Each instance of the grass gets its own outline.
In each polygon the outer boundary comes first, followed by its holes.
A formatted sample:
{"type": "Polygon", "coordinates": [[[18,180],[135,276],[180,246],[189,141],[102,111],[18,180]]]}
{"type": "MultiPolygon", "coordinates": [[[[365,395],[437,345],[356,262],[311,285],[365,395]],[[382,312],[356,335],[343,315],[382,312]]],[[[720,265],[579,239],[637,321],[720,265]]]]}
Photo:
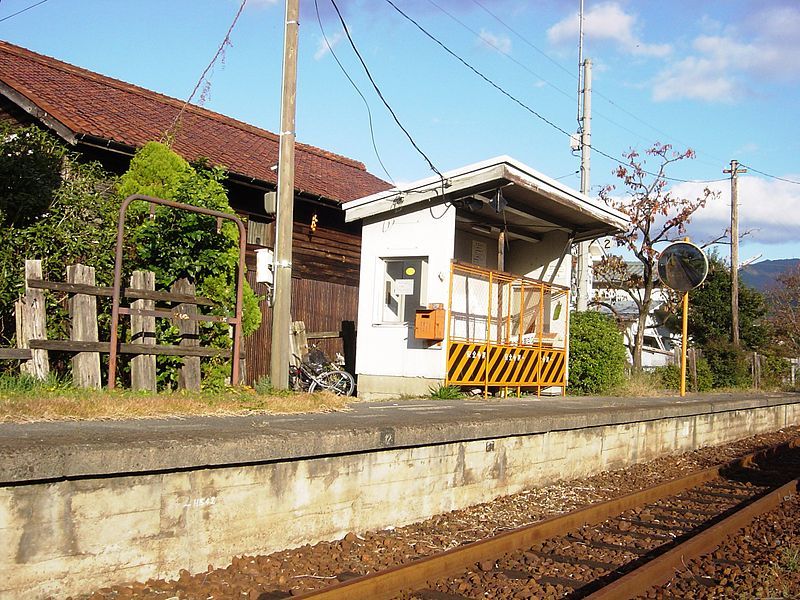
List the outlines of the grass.
{"type": "Polygon", "coordinates": [[[800,547],[796,546],[792,546],[782,549],[781,556],[781,564],[785,570],[794,573],[800,571],[800,547]]]}
{"type": "Polygon", "coordinates": [[[431,386],[429,389],[429,397],[436,399],[458,399],[464,397],[464,394],[459,386],[438,384],[436,387],[431,386]]]}
{"type": "Polygon", "coordinates": [[[674,393],[673,391],[665,389],[658,374],[646,371],[632,371],[630,374],[626,375],[624,381],[608,392],[608,395],[618,397],[652,397],[661,396],[674,393]]]}
{"type": "Polygon", "coordinates": [[[345,410],[354,399],[341,397],[328,392],[298,393],[274,390],[268,386],[260,386],[258,390],[245,386],[226,389],[220,392],[178,392],[166,393],[136,392],[128,390],[90,390],[73,388],[70,384],[52,378],[45,381],[38,381],[29,377],[0,375],[0,423],[69,420],[114,420],[152,418],[182,417],[194,415],[242,415],[256,413],[283,414],[338,411],[345,410]]]}

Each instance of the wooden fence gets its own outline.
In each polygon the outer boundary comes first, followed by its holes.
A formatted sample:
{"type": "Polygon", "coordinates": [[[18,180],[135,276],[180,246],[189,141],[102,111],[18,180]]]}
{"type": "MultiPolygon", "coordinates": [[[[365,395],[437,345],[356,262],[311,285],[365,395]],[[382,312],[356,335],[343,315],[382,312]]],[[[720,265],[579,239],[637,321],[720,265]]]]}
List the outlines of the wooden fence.
{"type": "MultiPolygon", "coordinates": [[[[73,382],[77,387],[96,388],[101,387],[100,354],[110,352],[109,341],[99,341],[98,328],[97,297],[112,297],[113,288],[96,286],[94,268],[79,264],[66,267],[66,283],[43,280],[41,260],[25,260],[25,293],[15,305],[17,348],[0,349],[0,359],[21,360],[20,371],[39,379],[47,378],[50,369],[48,352],[53,351],[72,353],[73,382]],[[47,340],[46,304],[44,290],[66,293],[68,298],[70,340],[47,340]]],[[[146,271],[135,271],[131,278],[130,287],[121,290],[121,297],[130,301],[130,342],[118,344],[118,353],[131,356],[131,388],[156,391],[156,356],[175,356],[183,359],[178,381],[179,389],[198,390],[201,378],[200,359],[204,357],[231,357],[231,350],[200,346],[198,321],[224,321],[225,317],[199,314],[198,307],[210,307],[216,304],[210,299],[196,296],[194,285],[186,279],[177,281],[170,292],[156,291],[154,273],[146,271]],[[169,318],[180,330],[179,345],[156,344],[156,317],[169,318]]]]}

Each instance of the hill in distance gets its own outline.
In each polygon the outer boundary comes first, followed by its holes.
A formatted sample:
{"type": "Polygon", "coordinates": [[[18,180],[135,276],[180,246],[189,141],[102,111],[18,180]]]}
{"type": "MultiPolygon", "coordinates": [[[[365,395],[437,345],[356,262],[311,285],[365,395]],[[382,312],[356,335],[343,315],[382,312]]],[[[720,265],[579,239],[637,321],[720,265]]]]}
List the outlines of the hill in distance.
{"type": "Polygon", "coordinates": [[[766,260],[748,265],[740,269],[740,279],[744,284],[757,290],[763,292],[775,287],[777,277],[783,273],[797,267],[800,262],[800,258],[794,258],[790,259],[766,260]]]}

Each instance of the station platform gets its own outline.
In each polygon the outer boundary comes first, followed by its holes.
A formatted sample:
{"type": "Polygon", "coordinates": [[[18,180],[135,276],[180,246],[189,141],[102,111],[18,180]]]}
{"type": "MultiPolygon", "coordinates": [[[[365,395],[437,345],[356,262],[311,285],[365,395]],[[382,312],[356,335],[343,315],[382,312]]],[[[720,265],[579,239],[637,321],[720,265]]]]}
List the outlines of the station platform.
{"type": "Polygon", "coordinates": [[[444,400],[425,399],[353,403],[347,411],[311,414],[168,418],[113,421],[0,424],[0,559],[0,597],[63,597],[122,582],[175,577],[179,570],[204,571],[209,564],[226,565],[234,556],[264,554],[359,532],[398,526],[561,480],[570,480],[675,453],[727,442],[800,424],[800,394],[771,393],[634,398],[568,397],[444,400]]]}
{"type": "Polygon", "coordinates": [[[340,412],[275,415],[260,413],[244,416],[197,416],[129,420],[40,422],[21,424],[0,424],[0,485],[121,474],[143,474],[174,470],[304,459],[486,439],[500,438],[711,414],[800,403],[800,393],[730,393],[636,398],[602,397],[538,397],[446,400],[424,399],[352,403],[348,409],[340,412]]]}

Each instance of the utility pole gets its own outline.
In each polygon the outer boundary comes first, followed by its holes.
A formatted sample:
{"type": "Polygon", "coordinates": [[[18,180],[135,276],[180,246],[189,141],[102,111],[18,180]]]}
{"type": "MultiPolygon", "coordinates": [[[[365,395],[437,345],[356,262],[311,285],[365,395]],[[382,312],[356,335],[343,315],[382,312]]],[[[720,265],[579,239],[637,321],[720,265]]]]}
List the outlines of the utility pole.
{"type": "Polygon", "coordinates": [[[738,220],[738,174],[747,172],[747,170],[740,167],[737,160],[731,160],[729,169],[722,170],[724,174],[730,174],[731,178],[731,226],[730,230],[731,242],[731,253],[730,257],[731,265],[731,299],[732,321],[732,342],[735,347],[739,347],[739,318],[738,295],[738,271],[739,259],[738,255],[739,245],[738,220]]]}
{"type": "Polygon", "coordinates": [[[274,289],[272,314],[271,361],[270,380],[275,389],[288,389],[288,375],[290,344],[292,248],[295,161],[295,132],[298,36],[299,22],[299,0],[286,0],[281,109],[280,139],[278,165],[278,178],[275,249],[274,256],[274,289]]]}
{"type": "MultiPolygon", "coordinates": [[[[582,91],[583,101],[581,123],[581,194],[589,195],[590,183],[591,120],[591,60],[587,58],[583,62],[583,87],[582,91]]],[[[589,281],[591,265],[589,250],[590,242],[579,242],[576,309],[582,311],[588,310],[589,290],[589,281]]]]}

